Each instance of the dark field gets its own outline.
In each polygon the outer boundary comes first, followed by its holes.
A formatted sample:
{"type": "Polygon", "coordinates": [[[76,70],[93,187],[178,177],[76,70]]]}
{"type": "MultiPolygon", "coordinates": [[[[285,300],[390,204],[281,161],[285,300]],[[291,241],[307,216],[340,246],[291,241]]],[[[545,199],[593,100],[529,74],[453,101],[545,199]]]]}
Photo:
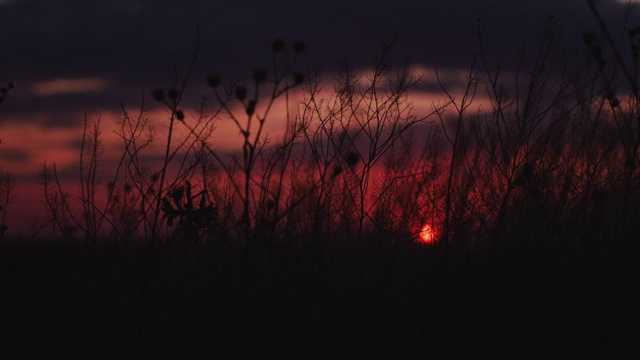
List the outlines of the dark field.
{"type": "Polygon", "coordinates": [[[612,246],[585,252],[560,251],[545,254],[534,248],[505,249],[477,248],[473,251],[444,253],[441,247],[386,242],[371,246],[325,246],[318,250],[305,245],[280,246],[269,256],[263,252],[244,272],[242,258],[234,250],[214,241],[201,245],[174,242],[149,252],[149,248],[22,244],[4,244],[0,249],[0,332],[2,352],[18,357],[147,358],[212,358],[411,358],[500,357],[516,358],[597,357],[634,358],[640,353],[638,247],[612,246]]]}

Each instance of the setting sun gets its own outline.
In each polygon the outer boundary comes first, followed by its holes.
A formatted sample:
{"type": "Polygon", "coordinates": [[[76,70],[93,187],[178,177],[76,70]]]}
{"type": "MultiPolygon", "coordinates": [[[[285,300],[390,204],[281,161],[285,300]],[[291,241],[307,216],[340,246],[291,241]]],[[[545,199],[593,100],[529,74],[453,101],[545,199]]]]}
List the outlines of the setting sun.
{"type": "Polygon", "coordinates": [[[428,244],[434,243],[436,241],[437,235],[436,231],[431,225],[427,224],[425,224],[420,231],[418,240],[423,243],[428,244]]]}

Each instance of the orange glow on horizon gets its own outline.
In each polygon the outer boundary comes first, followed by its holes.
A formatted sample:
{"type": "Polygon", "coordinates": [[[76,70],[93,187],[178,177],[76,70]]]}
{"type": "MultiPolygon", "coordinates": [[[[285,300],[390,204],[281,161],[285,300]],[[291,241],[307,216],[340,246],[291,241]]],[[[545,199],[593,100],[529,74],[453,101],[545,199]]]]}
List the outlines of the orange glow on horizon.
{"type": "MultiPolygon", "coordinates": [[[[19,227],[30,229],[33,216],[43,220],[44,210],[41,175],[44,162],[51,166],[55,163],[60,176],[62,187],[70,193],[72,198],[77,200],[79,189],[79,178],[80,146],[83,132],[82,121],[85,113],[91,123],[100,119],[100,167],[98,183],[105,184],[109,182],[122,155],[123,139],[117,134],[121,131],[122,117],[121,109],[95,108],[87,113],[79,104],[77,111],[54,111],[12,114],[0,126],[3,153],[0,153],[0,169],[11,175],[17,185],[8,215],[13,230],[19,227]]],[[[306,94],[301,90],[293,90],[286,101],[277,101],[270,109],[262,134],[263,139],[269,139],[269,144],[277,144],[285,135],[286,125],[309,115],[302,103],[306,94]]],[[[145,165],[152,169],[160,169],[170,114],[167,109],[156,103],[151,103],[144,113],[144,118],[148,120],[148,126],[154,126],[156,139],[143,151],[145,165]]],[[[56,79],[33,84],[32,93],[38,96],[61,95],[82,92],[104,91],[114,85],[107,80],[100,78],[80,78],[76,79],[56,79]]],[[[241,152],[243,140],[238,127],[223,113],[211,123],[211,149],[226,155],[241,152]]],[[[408,93],[412,103],[411,112],[418,115],[431,113],[434,105],[444,103],[444,96],[436,91],[415,90],[408,93]]],[[[432,226],[416,227],[413,231],[419,230],[419,242],[428,244],[437,241],[437,232],[432,226]]],[[[194,126],[199,120],[199,109],[184,107],[185,123],[194,126]]],[[[189,128],[177,123],[173,135],[177,143],[189,134],[189,128]]],[[[333,85],[325,82],[316,96],[329,99],[333,95],[333,85]]],[[[256,116],[263,116],[267,106],[265,101],[259,103],[255,111],[256,116]]],[[[233,111],[242,120],[246,110],[239,104],[233,111]]],[[[452,70],[449,76],[462,81],[462,75],[452,70]]],[[[253,120],[252,129],[256,129],[258,121],[253,120]]],[[[373,171],[376,175],[381,170],[382,165],[373,171]]],[[[138,108],[134,107],[131,111],[134,116],[138,108]]],[[[479,95],[475,100],[482,106],[479,95]]],[[[425,131],[430,131],[429,125],[425,125],[425,131]]]]}
{"type": "Polygon", "coordinates": [[[64,94],[68,94],[92,92],[101,92],[107,90],[110,86],[110,81],[106,79],[97,77],[92,77],[88,78],[79,78],[75,79],[59,78],[51,80],[38,82],[33,85],[31,89],[32,93],[37,96],[48,96],[64,94]]]}

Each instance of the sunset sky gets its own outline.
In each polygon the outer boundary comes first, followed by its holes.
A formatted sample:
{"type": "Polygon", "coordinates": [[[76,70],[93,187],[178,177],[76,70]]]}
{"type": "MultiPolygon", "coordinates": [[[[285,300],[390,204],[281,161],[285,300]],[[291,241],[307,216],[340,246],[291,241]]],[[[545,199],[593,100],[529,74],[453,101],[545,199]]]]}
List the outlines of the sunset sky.
{"type": "MultiPolygon", "coordinates": [[[[474,31],[478,18],[486,22],[492,59],[507,68],[513,64],[518,47],[525,43],[532,44],[545,18],[552,14],[562,26],[564,44],[569,49],[583,50],[581,32],[597,30],[584,0],[464,0],[324,1],[276,0],[218,1],[120,0],[102,1],[0,0],[0,20],[2,35],[0,50],[0,87],[12,81],[16,87],[0,106],[0,169],[11,174],[15,181],[15,217],[23,219],[33,212],[23,204],[38,201],[36,182],[44,160],[71,171],[77,161],[82,122],[86,113],[92,118],[101,117],[104,125],[115,124],[121,103],[129,107],[137,107],[144,94],[147,98],[154,87],[167,85],[171,79],[171,53],[185,60],[193,42],[195,26],[199,26],[202,38],[202,55],[196,67],[190,92],[197,95],[205,91],[205,74],[216,72],[240,78],[248,77],[250,68],[269,63],[269,44],[277,37],[289,42],[302,38],[308,45],[301,67],[320,66],[327,74],[337,70],[337,60],[346,54],[356,64],[364,64],[375,52],[377,45],[392,32],[400,36],[395,58],[407,59],[412,68],[422,70],[427,75],[436,67],[455,74],[469,65],[476,45],[474,31]]],[[[606,21],[617,25],[625,12],[621,1],[602,0],[597,3],[606,21]]],[[[160,111],[157,104],[149,101],[149,111],[160,111]]]]}

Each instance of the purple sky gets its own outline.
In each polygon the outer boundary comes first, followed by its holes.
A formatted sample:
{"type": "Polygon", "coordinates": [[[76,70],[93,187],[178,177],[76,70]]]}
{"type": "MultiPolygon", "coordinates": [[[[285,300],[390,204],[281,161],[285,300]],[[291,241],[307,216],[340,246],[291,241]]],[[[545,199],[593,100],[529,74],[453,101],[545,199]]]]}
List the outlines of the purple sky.
{"type": "MultiPolygon", "coordinates": [[[[255,0],[184,1],[114,0],[108,1],[0,0],[0,23],[2,27],[2,45],[0,49],[0,82],[13,81],[17,86],[11,100],[2,105],[0,123],[12,120],[10,115],[45,109],[49,111],[118,107],[121,100],[136,102],[144,91],[165,83],[170,78],[169,61],[172,52],[187,52],[191,45],[195,26],[199,24],[202,34],[203,55],[197,69],[197,76],[216,71],[238,76],[268,60],[270,42],[278,36],[286,40],[303,39],[309,44],[306,62],[330,70],[335,67],[335,60],[346,54],[357,63],[364,63],[374,52],[378,43],[392,32],[398,32],[400,39],[397,56],[416,64],[443,67],[463,67],[469,64],[474,47],[474,28],[478,18],[487,21],[495,58],[507,67],[518,46],[532,40],[547,15],[554,15],[562,25],[566,42],[579,48],[581,32],[596,28],[583,0],[440,0],[348,1],[328,0],[316,2],[296,0],[259,1],[255,0]],[[71,93],[55,96],[38,90],[36,83],[61,79],[99,78],[107,82],[85,93],[71,93]]],[[[612,0],[598,3],[605,15],[614,21],[622,16],[621,6],[612,0]]]]}

